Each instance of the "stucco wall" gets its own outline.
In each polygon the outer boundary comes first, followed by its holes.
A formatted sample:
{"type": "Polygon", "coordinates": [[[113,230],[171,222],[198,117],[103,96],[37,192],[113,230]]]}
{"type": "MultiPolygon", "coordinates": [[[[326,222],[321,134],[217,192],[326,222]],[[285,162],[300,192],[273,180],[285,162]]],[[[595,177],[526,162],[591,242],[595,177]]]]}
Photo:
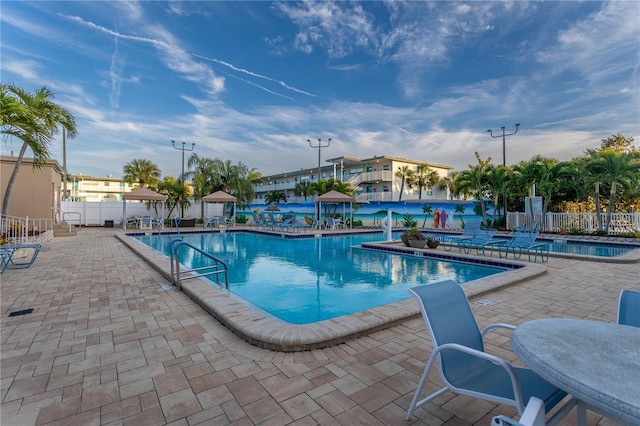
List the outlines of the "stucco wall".
{"type": "MultiPolygon", "coordinates": [[[[57,161],[51,160],[39,169],[33,169],[33,159],[24,157],[13,186],[10,203],[9,215],[13,216],[24,217],[28,216],[33,219],[54,218],[54,208],[59,207],[61,195],[62,170],[57,161]]],[[[17,157],[0,156],[0,207],[3,207],[7,185],[14,168],[17,157]]]]}

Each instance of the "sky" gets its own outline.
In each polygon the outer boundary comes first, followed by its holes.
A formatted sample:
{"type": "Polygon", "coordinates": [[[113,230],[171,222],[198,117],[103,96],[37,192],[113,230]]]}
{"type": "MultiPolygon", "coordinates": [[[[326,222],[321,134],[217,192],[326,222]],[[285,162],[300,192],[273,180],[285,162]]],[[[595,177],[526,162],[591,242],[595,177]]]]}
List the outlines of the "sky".
{"type": "MultiPolygon", "coordinates": [[[[246,1],[5,1],[1,2],[0,80],[33,91],[45,85],[55,93],[55,101],[74,115],[79,136],[66,142],[67,171],[72,174],[121,177],[123,166],[134,159],[152,160],[165,176],[179,176],[182,166],[181,151],[173,148],[171,140],[203,157],[244,164],[266,175],[317,167],[317,139],[330,146],[320,150],[322,161],[342,156],[366,158],[384,154],[451,166],[460,171],[476,163],[475,152],[497,164],[512,165],[539,155],[565,161],[584,154],[586,149],[599,147],[603,139],[619,133],[640,140],[640,2],[634,1],[489,1],[252,2],[246,1]],[[519,133],[506,137],[506,159],[503,159],[502,126],[510,134],[520,122],[519,133]]],[[[1,155],[17,154],[22,142],[2,135],[1,155]]],[[[50,146],[51,157],[63,165],[62,133],[50,146]]]]}

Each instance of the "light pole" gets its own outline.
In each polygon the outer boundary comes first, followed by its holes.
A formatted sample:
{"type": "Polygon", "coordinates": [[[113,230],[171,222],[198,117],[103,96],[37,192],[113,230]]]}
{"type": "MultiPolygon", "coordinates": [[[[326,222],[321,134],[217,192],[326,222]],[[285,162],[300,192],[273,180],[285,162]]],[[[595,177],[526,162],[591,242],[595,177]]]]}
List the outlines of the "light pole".
{"type": "MultiPolygon", "coordinates": [[[[195,144],[196,143],[191,143],[191,148],[189,149],[185,148],[186,142],[181,142],[182,146],[181,148],[177,147],[176,148],[175,141],[171,140],[173,148],[182,152],[182,162],[181,164],[182,168],[182,172],[180,178],[180,183],[181,181],[183,188],[184,186],[184,155],[185,151],[189,152],[194,150],[195,144]]],[[[181,193],[181,207],[181,217],[184,217],[183,196],[181,193]]]]}
{"type": "MultiPolygon", "coordinates": [[[[517,133],[519,129],[520,123],[515,123],[515,131],[510,133],[506,133],[506,126],[501,126],[502,135],[494,135],[491,129],[488,129],[487,132],[489,132],[491,137],[494,138],[502,137],[503,151],[503,166],[506,167],[506,137],[513,135],[517,133]]],[[[505,223],[505,227],[507,223],[506,210],[507,199],[506,194],[507,193],[503,193],[503,216],[505,223]]]]}
{"type": "Polygon", "coordinates": [[[333,139],[329,138],[327,140],[325,145],[319,137],[317,140],[317,145],[314,146],[313,142],[312,141],[308,139],[307,141],[310,145],[310,147],[319,149],[318,150],[318,183],[319,183],[321,176],[321,148],[325,147],[329,147],[330,144],[332,140],[333,139]]]}

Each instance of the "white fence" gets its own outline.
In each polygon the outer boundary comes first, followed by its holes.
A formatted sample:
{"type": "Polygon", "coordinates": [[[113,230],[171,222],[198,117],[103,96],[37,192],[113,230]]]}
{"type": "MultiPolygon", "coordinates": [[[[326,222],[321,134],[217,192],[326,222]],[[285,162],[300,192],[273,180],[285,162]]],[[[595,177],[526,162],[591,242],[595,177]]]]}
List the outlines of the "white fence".
{"type": "MultiPolygon", "coordinates": [[[[119,226],[123,220],[123,202],[81,202],[63,201],[61,208],[66,222],[73,225],[92,226],[103,226],[106,221],[113,221],[115,226],[119,226]]],[[[126,214],[128,218],[147,216],[157,217],[162,215],[162,207],[160,203],[157,206],[157,213],[152,203],[148,209],[146,202],[127,202],[126,209],[126,214]]],[[[222,205],[218,203],[205,203],[205,213],[209,216],[222,216],[222,205]]],[[[185,208],[184,217],[195,218],[201,218],[201,203],[193,203],[189,208],[185,208]]],[[[179,212],[174,209],[171,216],[175,217],[179,212]]],[[[165,209],[164,217],[168,218],[169,211],[165,209]]]]}
{"type": "MultiPolygon", "coordinates": [[[[543,219],[542,215],[534,215],[533,220],[543,232],[558,232],[561,230],[570,230],[572,229],[581,230],[587,233],[592,233],[598,231],[598,215],[595,213],[547,213],[543,219]]],[[[640,213],[612,213],[609,229],[609,234],[615,235],[626,234],[635,230],[640,230],[640,213]]],[[[508,228],[512,229],[516,229],[526,224],[530,229],[533,225],[531,215],[524,213],[510,212],[508,215],[508,228]]],[[[603,230],[606,225],[606,213],[601,213],[600,216],[603,230]]]]}

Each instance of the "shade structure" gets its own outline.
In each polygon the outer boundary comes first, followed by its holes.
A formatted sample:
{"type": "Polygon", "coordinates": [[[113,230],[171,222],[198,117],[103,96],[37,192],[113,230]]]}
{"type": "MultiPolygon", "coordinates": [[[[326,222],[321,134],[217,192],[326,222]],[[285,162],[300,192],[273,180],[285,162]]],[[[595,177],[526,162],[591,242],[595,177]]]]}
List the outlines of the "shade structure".
{"type": "MultiPolygon", "coordinates": [[[[343,204],[343,218],[345,215],[344,206],[349,203],[350,221],[350,227],[352,227],[352,217],[353,213],[352,209],[352,205],[355,201],[354,197],[346,194],[341,193],[335,190],[332,190],[328,192],[319,196],[315,200],[315,202],[318,203],[318,214],[321,214],[321,207],[322,203],[337,204],[343,204]]],[[[321,222],[320,216],[318,219],[319,223],[321,222]]]]}
{"type": "Polygon", "coordinates": [[[265,208],[265,211],[280,211],[280,208],[275,204],[270,204],[269,206],[265,208]]]}
{"type": "Polygon", "coordinates": [[[122,221],[123,225],[123,229],[126,229],[127,216],[126,215],[126,201],[130,200],[133,201],[162,201],[162,218],[164,218],[164,206],[167,196],[143,187],[139,189],[123,194],[123,217],[122,221]]]}
{"type": "MultiPolygon", "coordinates": [[[[229,202],[234,204],[232,219],[232,223],[235,227],[236,204],[237,198],[230,194],[220,190],[205,196],[202,199],[203,202],[212,203],[210,202],[217,203],[225,203],[229,202]]],[[[223,215],[224,213],[224,206],[223,208],[223,215]]]]}

